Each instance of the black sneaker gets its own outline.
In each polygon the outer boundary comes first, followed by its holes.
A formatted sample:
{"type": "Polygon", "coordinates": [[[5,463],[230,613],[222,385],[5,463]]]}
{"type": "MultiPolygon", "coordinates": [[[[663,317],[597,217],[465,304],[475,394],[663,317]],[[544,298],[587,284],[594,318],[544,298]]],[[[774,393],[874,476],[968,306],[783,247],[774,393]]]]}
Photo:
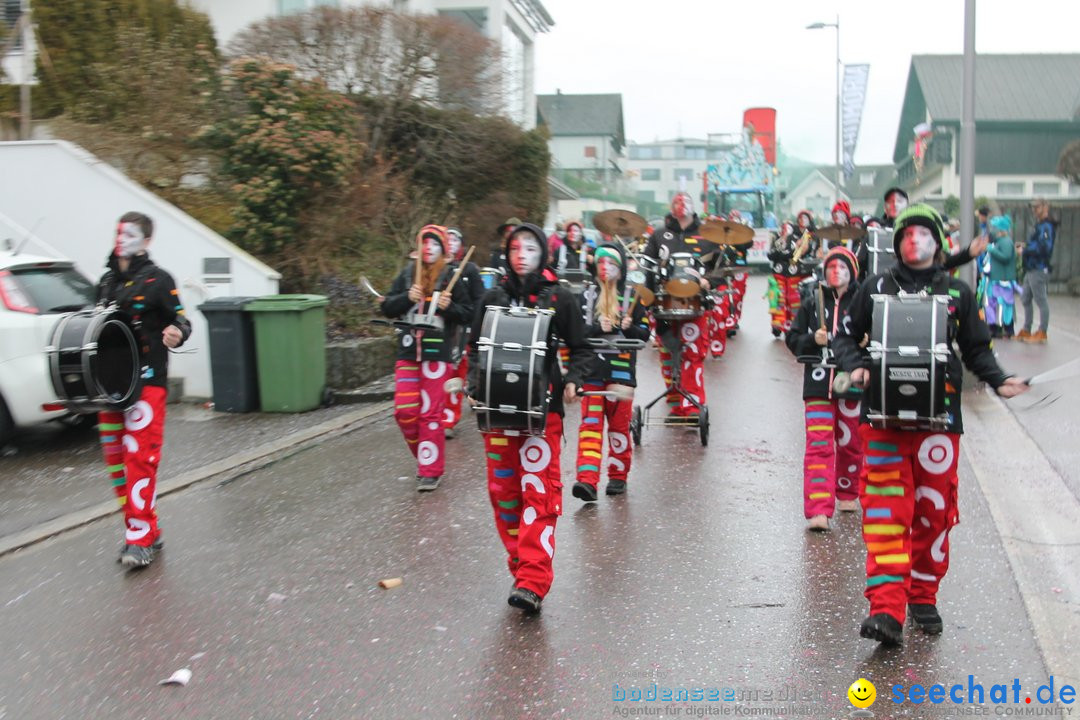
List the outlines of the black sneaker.
{"type": "Polygon", "coordinates": [[[418,492],[429,492],[437,489],[440,483],[441,476],[429,477],[421,476],[417,476],[416,481],[416,488],[418,492]]]}
{"type": "Polygon", "coordinates": [[[738,331],[737,328],[730,328],[726,330],[726,334],[728,338],[732,338],[736,336],[738,331]]]}
{"type": "MultiPolygon", "coordinates": [[[[152,549],[156,552],[162,550],[164,545],[162,534],[159,532],[157,539],[152,544],[152,549]]],[[[117,563],[123,563],[123,556],[130,546],[127,544],[123,544],[117,557],[117,563]]]]}
{"type": "Polygon", "coordinates": [[[586,502],[593,502],[597,500],[597,487],[584,482],[579,481],[574,484],[572,491],[572,495],[586,502]]]}
{"type": "Polygon", "coordinates": [[[776,327],[772,327],[771,329],[773,337],[775,338],[779,338],[783,332],[781,328],[776,327]]]}
{"type": "Polygon", "coordinates": [[[606,487],[606,494],[610,496],[613,495],[620,495],[626,492],[627,485],[626,481],[620,480],[609,480],[606,487]]]}
{"type": "Polygon", "coordinates": [[[891,616],[885,613],[879,613],[867,617],[862,623],[860,630],[861,637],[875,640],[886,645],[901,645],[903,640],[903,629],[901,624],[891,616]]]}
{"type": "Polygon", "coordinates": [[[917,627],[923,632],[930,635],[937,635],[942,633],[943,629],[943,621],[935,605],[933,604],[910,604],[908,607],[909,615],[912,619],[917,627]]]}
{"type": "Polygon", "coordinates": [[[153,562],[156,556],[156,549],[152,546],[127,545],[122,553],[120,557],[120,562],[124,567],[131,568],[140,568],[148,566],[153,562]]]}
{"type": "Polygon", "coordinates": [[[510,594],[508,600],[508,604],[522,610],[528,614],[535,614],[539,613],[541,609],[542,599],[539,595],[525,588],[514,588],[510,594]]]}

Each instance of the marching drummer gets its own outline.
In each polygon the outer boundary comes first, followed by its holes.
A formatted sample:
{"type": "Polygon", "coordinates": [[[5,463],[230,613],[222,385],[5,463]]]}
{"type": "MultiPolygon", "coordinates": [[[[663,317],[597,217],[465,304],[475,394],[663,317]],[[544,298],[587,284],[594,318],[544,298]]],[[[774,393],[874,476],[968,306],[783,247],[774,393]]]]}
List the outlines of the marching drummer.
{"type": "MultiPolygon", "coordinates": [[[[706,393],[703,378],[704,362],[708,349],[708,319],[703,313],[698,318],[657,323],[657,336],[670,338],[661,345],[660,352],[663,378],[666,386],[671,388],[673,373],[673,350],[680,350],[682,366],[680,375],[682,388],[702,405],[706,405],[706,393]],[[672,343],[681,344],[681,347],[672,347],[672,343]]],[[[673,198],[663,227],[653,232],[643,253],[663,265],[675,253],[690,253],[697,257],[703,254],[702,245],[696,237],[701,225],[698,216],[694,211],[692,198],[687,192],[678,192],[673,198]]],[[[698,420],[699,410],[678,392],[670,392],[668,396],[669,414],[667,421],[676,424],[698,420]]],[[[710,287],[707,278],[701,277],[700,282],[702,290],[707,291],[710,287]]],[[[657,277],[649,276],[649,289],[657,288],[657,277]]]]}
{"type": "Polygon", "coordinates": [[[528,307],[554,310],[553,331],[570,349],[570,361],[565,376],[556,369],[558,341],[549,337],[543,365],[549,384],[550,400],[543,436],[526,436],[517,431],[484,434],[489,495],[495,518],[495,526],[508,555],[508,567],[515,581],[507,603],[528,613],[538,613],[553,580],[554,531],[562,506],[562,485],[560,467],[564,404],[575,402],[593,357],[585,338],[585,330],[578,302],[567,289],[559,286],[553,271],[547,266],[547,243],[541,229],[531,224],[521,224],[509,232],[505,252],[511,270],[498,286],[486,292],[475,315],[469,344],[470,360],[470,397],[478,397],[480,367],[477,344],[488,307],[528,307]]]}
{"type": "Polygon", "coordinates": [[[125,412],[99,412],[99,430],[106,464],[109,468],[115,492],[123,509],[126,532],[119,562],[128,569],[149,566],[163,545],[156,510],[156,480],[162,450],[166,411],[168,351],[179,347],[190,337],[191,329],[172,276],[152,262],[147,252],[155,230],[151,218],[139,212],[127,212],[119,219],[113,250],[107,261],[108,270],[99,281],[97,288],[97,305],[115,304],[132,318],[141,351],[142,387],[138,401],[125,412]]]}
{"type": "MultiPolygon", "coordinates": [[[[962,431],[961,396],[962,366],[952,347],[958,346],[965,365],[1001,397],[1012,397],[1029,389],[1021,379],[1007,375],[998,365],[990,346],[990,335],[969,287],[944,272],[942,251],[944,232],[939,214],[927,205],[915,204],[896,216],[894,242],[897,265],[886,273],[874,275],[861,285],[852,301],[849,324],[842,326],[833,342],[840,367],[850,373],[853,386],[865,388],[881,368],[874,368],[870,355],[858,345],[865,335],[884,343],[883,328],[873,326],[873,296],[924,292],[948,298],[947,342],[948,356],[944,385],[948,424],[940,431],[862,425],[864,465],[860,480],[860,499],[863,509],[863,535],[867,548],[867,576],[865,593],[871,609],[861,626],[860,635],[887,644],[901,644],[904,618],[909,613],[917,628],[928,634],[941,634],[944,625],[936,606],[938,588],[949,567],[949,530],[958,522],[957,501],[959,442],[962,431]]],[[[869,400],[863,400],[862,419],[866,423],[869,400]]],[[[924,328],[926,338],[931,339],[931,328],[924,328]]]]}
{"type": "MultiPolygon", "coordinates": [[[[456,425],[460,420],[463,408],[462,393],[467,377],[468,359],[464,349],[471,322],[462,325],[456,329],[454,355],[455,362],[451,370],[450,377],[460,379],[460,386],[449,389],[446,392],[443,427],[446,439],[456,435],[456,425]]],[[[471,307],[475,308],[486,291],[479,269],[473,262],[464,260],[465,250],[462,232],[457,228],[451,227],[446,230],[449,257],[455,268],[463,262],[465,264],[459,281],[465,286],[471,307]]]]}
{"type": "Polygon", "coordinates": [[[767,256],[772,268],[768,295],[772,337],[779,337],[790,328],[799,309],[801,301],[799,285],[808,275],[802,262],[803,258],[813,258],[817,253],[817,241],[814,235],[813,215],[805,209],[798,212],[795,229],[788,223],[784,223],[767,256]]]}
{"type": "MultiPolygon", "coordinates": [[[[584,391],[601,391],[614,388],[630,391],[623,396],[589,396],[584,400],[578,441],[577,480],[572,489],[573,496],[589,503],[596,500],[603,452],[606,420],[608,448],[606,495],[625,494],[632,456],[630,433],[633,398],[632,388],[636,386],[636,351],[601,347],[596,349],[597,362],[593,362],[583,385],[584,391]]],[[[587,337],[608,340],[626,339],[646,342],[650,335],[646,313],[626,283],[627,259],[621,246],[616,243],[603,243],[596,249],[596,262],[599,297],[594,311],[587,324],[587,337]]]]}
{"type": "Polygon", "coordinates": [[[810,530],[826,531],[835,511],[852,512],[857,510],[857,483],[862,469],[862,449],[859,432],[861,390],[853,389],[841,394],[833,390],[834,369],[828,350],[832,340],[844,325],[858,284],[859,264],[857,258],[846,248],[839,246],[829,251],[824,261],[825,288],[817,284],[805,294],[797,316],[785,338],[788,347],[800,362],[804,363],[803,399],[805,408],[804,513],[810,530]]]}
{"type": "Polygon", "coordinates": [[[472,317],[472,307],[466,287],[459,282],[446,291],[453,278],[454,268],[448,261],[449,241],[445,228],[435,225],[425,225],[417,235],[418,257],[397,276],[379,308],[386,317],[400,319],[408,325],[397,329],[398,348],[394,374],[395,380],[394,416],[410,451],[417,461],[416,489],[421,492],[433,491],[438,487],[445,467],[445,438],[443,426],[446,381],[451,377],[452,340],[456,326],[466,325],[472,317]]]}

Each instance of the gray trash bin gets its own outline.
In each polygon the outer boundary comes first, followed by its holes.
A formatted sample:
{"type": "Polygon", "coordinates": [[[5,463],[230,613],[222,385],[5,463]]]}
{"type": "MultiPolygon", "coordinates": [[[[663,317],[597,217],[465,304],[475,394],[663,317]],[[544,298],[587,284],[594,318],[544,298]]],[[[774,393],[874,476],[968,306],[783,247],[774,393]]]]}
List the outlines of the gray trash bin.
{"type": "Polygon", "coordinates": [[[259,391],[252,316],[244,311],[244,306],[256,298],[245,296],[213,298],[197,307],[208,323],[213,393],[213,400],[216,410],[228,412],[251,412],[259,409],[259,391]]]}

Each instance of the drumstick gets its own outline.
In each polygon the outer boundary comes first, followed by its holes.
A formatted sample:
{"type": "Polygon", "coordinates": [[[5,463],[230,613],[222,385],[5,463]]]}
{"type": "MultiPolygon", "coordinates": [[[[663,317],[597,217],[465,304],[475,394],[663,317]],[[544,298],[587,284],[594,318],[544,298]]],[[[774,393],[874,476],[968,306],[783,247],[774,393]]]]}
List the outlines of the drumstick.
{"type": "Polygon", "coordinates": [[[819,283],[817,287],[818,313],[819,324],[821,329],[826,329],[824,302],[824,294],[822,285],[819,283]]]}
{"type": "Polygon", "coordinates": [[[361,274],[359,277],[360,283],[368,292],[375,296],[378,300],[382,301],[385,297],[375,289],[366,276],[361,274]]]}
{"type": "Polygon", "coordinates": [[[1052,381],[1056,381],[1070,378],[1080,373],[1080,358],[1078,358],[1058,366],[1052,369],[1035,375],[1028,378],[1023,382],[1029,386],[1035,383],[1041,384],[1052,381]]]}
{"type": "Polygon", "coordinates": [[[472,254],[475,249],[475,245],[472,245],[467,252],[443,292],[449,293],[453,288],[456,283],[463,272],[466,264],[468,263],[472,254]]]}

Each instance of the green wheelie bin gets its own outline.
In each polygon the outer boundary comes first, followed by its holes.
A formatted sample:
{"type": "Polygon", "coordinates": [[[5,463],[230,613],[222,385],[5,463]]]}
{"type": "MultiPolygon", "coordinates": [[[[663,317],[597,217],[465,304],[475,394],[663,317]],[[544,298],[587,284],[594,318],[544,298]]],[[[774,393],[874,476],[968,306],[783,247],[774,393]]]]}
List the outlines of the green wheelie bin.
{"type": "Polygon", "coordinates": [[[326,381],[325,336],[325,316],[328,299],[321,295],[291,294],[258,297],[244,307],[254,321],[260,404],[263,412],[303,412],[317,408],[323,403],[326,381]]]}

